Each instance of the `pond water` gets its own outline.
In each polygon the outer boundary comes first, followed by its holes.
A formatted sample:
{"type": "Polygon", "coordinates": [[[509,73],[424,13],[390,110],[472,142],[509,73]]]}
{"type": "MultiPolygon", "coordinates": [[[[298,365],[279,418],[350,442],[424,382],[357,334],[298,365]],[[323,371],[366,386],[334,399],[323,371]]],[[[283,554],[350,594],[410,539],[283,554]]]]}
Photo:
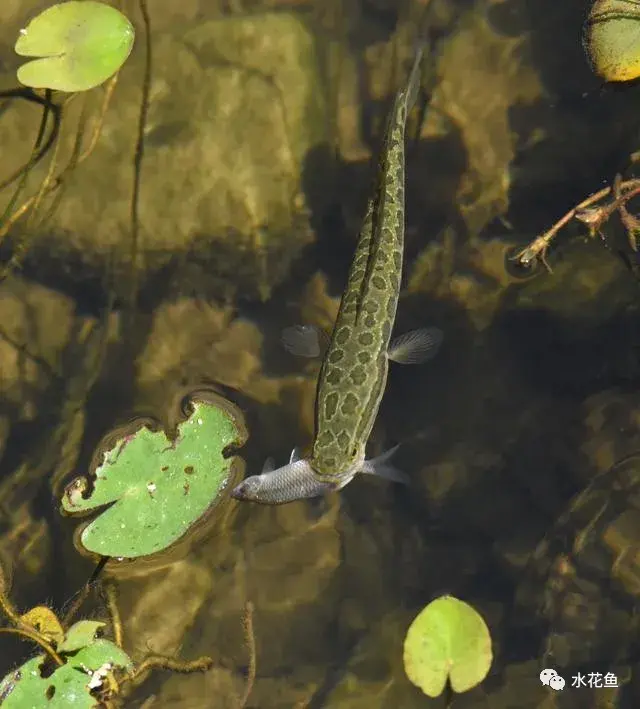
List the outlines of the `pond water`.
{"type": "MultiPolygon", "coordinates": [[[[523,248],[589,195],[635,175],[631,156],[638,147],[637,85],[604,86],[591,72],[579,40],[588,2],[539,0],[197,0],[148,2],[149,36],[139,2],[116,3],[137,28],[134,49],[115,82],[72,98],[54,94],[45,134],[50,138],[12,207],[12,199],[50,97],[18,92],[13,47],[21,26],[50,3],[30,1],[0,7],[0,210],[0,259],[6,268],[0,287],[0,558],[19,612],[44,603],[63,616],[96,566],[73,547],[77,521],[58,514],[58,496],[66,483],[89,470],[95,449],[109,431],[142,413],[165,423],[180,391],[212,386],[240,410],[250,437],[240,451],[248,474],[258,474],[268,456],[283,466],[295,446],[310,450],[319,362],[289,354],[280,342],[283,328],[307,323],[331,332],[377,166],[384,123],[397,89],[403,84],[418,35],[428,41],[418,105],[408,120],[404,275],[394,333],[435,325],[445,333],[438,356],[423,365],[393,365],[367,451],[370,458],[400,443],[395,462],[411,479],[410,488],[363,475],[327,498],[267,507],[224,497],[199,533],[165,556],[124,566],[113,574],[126,651],[137,663],[150,653],[189,660],[208,654],[214,667],[191,675],[156,671],[127,698],[124,706],[286,709],[625,707],[638,706],[637,651],[638,549],[640,534],[635,458],[619,479],[612,465],[640,449],[637,254],[616,212],[593,237],[577,218],[555,235],[536,273],[517,272],[505,256],[523,248]],[[403,640],[414,616],[443,593],[463,599],[480,611],[492,632],[494,659],[488,679],[467,694],[427,699],[403,670],[403,640]],[[539,680],[547,660],[570,683],[580,673],[616,674],[622,687],[548,689],[539,680]]],[[[0,635],[0,676],[32,656],[30,644],[0,635]]],[[[104,597],[94,593],[77,617],[108,618],[104,597]]]]}

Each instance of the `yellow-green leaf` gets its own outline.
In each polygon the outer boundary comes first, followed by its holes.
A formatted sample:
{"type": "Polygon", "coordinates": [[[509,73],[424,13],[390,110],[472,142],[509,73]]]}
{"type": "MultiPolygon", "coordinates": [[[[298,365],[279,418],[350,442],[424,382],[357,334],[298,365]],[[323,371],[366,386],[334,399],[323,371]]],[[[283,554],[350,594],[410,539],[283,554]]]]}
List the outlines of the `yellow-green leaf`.
{"type": "Polygon", "coordinates": [[[31,609],[21,616],[20,620],[27,625],[32,627],[43,636],[57,645],[64,637],[64,631],[60,622],[54,612],[46,606],[38,606],[31,609]]]}
{"type": "Polygon", "coordinates": [[[85,91],[101,84],[118,71],[129,55],[134,41],[134,30],[128,19],[113,6],[91,0],[71,0],[50,7],[38,15],[22,30],[15,46],[16,53],[22,56],[40,57],[21,66],[17,73],[19,81],[26,86],[70,92],[85,91]]]}
{"type": "Polygon", "coordinates": [[[492,645],[488,627],[478,612],[467,604],[451,596],[442,596],[425,607],[414,620],[407,633],[404,646],[404,666],[408,678],[428,696],[434,698],[442,694],[448,679],[454,692],[464,692],[478,685],[487,675],[492,661],[492,645]]]}
{"type": "Polygon", "coordinates": [[[585,26],[584,44],[594,72],[607,81],[617,82],[633,80],[640,77],[640,2],[636,0],[596,0],[593,4],[585,26]]]}

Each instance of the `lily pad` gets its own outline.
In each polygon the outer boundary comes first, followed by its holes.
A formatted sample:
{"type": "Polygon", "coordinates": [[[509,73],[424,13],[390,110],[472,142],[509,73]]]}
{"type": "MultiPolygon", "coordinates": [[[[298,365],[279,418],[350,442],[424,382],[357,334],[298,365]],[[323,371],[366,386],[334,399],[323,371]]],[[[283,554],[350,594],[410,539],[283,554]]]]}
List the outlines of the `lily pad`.
{"type": "Polygon", "coordinates": [[[586,24],[584,41],[585,47],[595,73],[608,81],[616,82],[633,80],[640,76],[640,4],[632,0],[596,0],[593,4],[586,24]]]}
{"type": "Polygon", "coordinates": [[[467,604],[451,596],[442,596],[425,607],[414,620],[407,633],[404,645],[404,665],[407,677],[428,696],[434,698],[442,693],[449,678],[453,691],[460,693],[473,688],[485,678],[490,668],[492,660],[491,638],[488,627],[477,611],[467,604]]]}
{"type": "Polygon", "coordinates": [[[45,88],[68,92],[84,91],[98,86],[119,70],[131,52],[134,39],[134,29],[127,17],[111,6],[91,0],[70,0],[50,7],[34,18],[21,33],[15,45],[15,52],[21,56],[40,57],[21,66],[17,73],[18,80],[24,85],[35,88],[45,88]]]}
{"type": "Polygon", "coordinates": [[[89,476],[76,478],[65,490],[62,500],[63,511],[74,514],[85,513],[109,505],[99,516],[83,528],[79,536],[79,543],[86,551],[104,556],[128,559],[150,555],[165,549],[185,534],[216,503],[243,466],[243,461],[237,457],[225,457],[225,448],[242,446],[247,437],[241,412],[229,402],[212,392],[200,392],[189,396],[184,418],[169,435],[150,419],[140,419],[108,436],[98,448],[89,476]]]}
{"type": "Polygon", "coordinates": [[[75,623],[68,631],[63,641],[57,649],[61,652],[70,653],[88,645],[94,640],[98,629],[105,626],[104,622],[88,620],[82,620],[75,623]]]}
{"type": "Polygon", "coordinates": [[[67,656],[61,651],[64,664],[56,668],[51,674],[43,671],[49,662],[44,654],[33,657],[16,670],[7,674],[0,683],[0,699],[3,709],[91,709],[101,705],[97,698],[91,694],[92,690],[101,688],[106,674],[117,667],[131,673],[133,665],[128,655],[113,642],[103,639],[95,639],[95,633],[81,631],[75,633],[76,623],[69,631],[67,637],[82,635],[87,642],[79,647],[73,656],[67,656]]]}

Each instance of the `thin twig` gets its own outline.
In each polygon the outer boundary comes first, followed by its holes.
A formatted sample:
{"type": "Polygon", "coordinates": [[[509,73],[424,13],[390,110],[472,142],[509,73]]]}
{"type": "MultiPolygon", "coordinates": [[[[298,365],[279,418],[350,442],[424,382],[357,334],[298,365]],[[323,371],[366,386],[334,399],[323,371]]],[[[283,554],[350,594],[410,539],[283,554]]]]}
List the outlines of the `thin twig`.
{"type": "Polygon", "coordinates": [[[145,133],[148,113],[151,82],[152,60],[151,23],[146,0],[139,0],[139,5],[145,29],[145,62],[141,101],[134,159],[134,171],[130,209],[131,233],[131,244],[130,261],[131,273],[129,305],[131,311],[129,317],[133,317],[137,301],[138,281],[139,224],[139,201],[145,133]]]}
{"type": "Polygon", "coordinates": [[[9,176],[0,182],[0,192],[22,176],[36,165],[46,154],[51,147],[58,136],[59,132],[61,111],[59,106],[53,102],[46,96],[40,96],[30,89],[21,88],[11,90],[4,92],[0,92],[0,98],[21,98],[45,106],[53,115],[54,120],[52,129],[46,141],[37,151],[35,156],[32,155],[26,163],[9,176]]]}
{"type": "Polygon", "coordinates": [[[29,639],[40,646],[51,658],[56,664],[60,666],[64,664],[64,662],[54,649],[52,645],[39,633],[33,630],[27,628],[22,625],[22,627],[12,628],[0,628],[0,634],[15,634],[29,639]]]}
{"type": "Polygon", "coordinates": [[[249,657],[249,664],[247,673],[245,690],[242,698],[239,704],[239,708],[242,709],[246,706],[254,685],[256,676],[256,647],[253,623],[254,604],[250,601],[246,601],[243,619],[243,626],[245,642],[249,657]]]}
{"type": "Polygon", "coordinates": [[[157,655],[153,655],[148,657],[139,664],[127,679],[137,685],[140,679],[148,672],[155,669],[166,670],[186,674],[210,669],[213,664],[213,659],[209,657],[204,656],[192,661],[186,661],[176,660],[172,658],[157,655]]]}
{"type": "Polygon", "coordinates": [[[4,229],[5,225],[9,223],[11,213],[22,191],[25,187],[30,171],[35,164],[38,158],[38,151],[43,142],[49,115],[51,109],[49,108],[51,92],[47,91],[48,102],[44,104],[44,108],[34,146],[27,164],[21,175],[20,180],[0,219],[0,242],[5,234],[4,229]]]}
{"type": "Polygon", "coordinates": [[[115,644],[122,649],[123,645],[123,630],[122,623],[117,603],[116,591],[114,583],[110,582],[105,584],[104,591],[106,599],[107,608],[111,619],[113,636],[115,644]]]}
{"type": "Polygon", "coordinates": [[[4,587],[0,592],[0,610],[14,625],[19,626],[21,622],[19,613],[14,605],[6,593],[4,587]]]}
{"type": "MultiPolygon", "coordinates": [[[[99,118],[87,149],[71,164],[67,165],[49,185],[45,193],[45,195],[55,190],[61,186],[68,173],[72,168],[77,166],[90,156],[96,146],[101,133],[107,109],[116,84],[118,75],[116,74],[107,84],[99,118]]],[[[0,241],[4,238],[11,228],[33,205],[38,195],[34,195],[29,198],[2,223],[0,225],[0,241]]]]}
{"type": "MultiPolygon", "coordinates": [[[[541,260],[551,273],[551,269],[545,260],[545,255],[551,241],[561,229],[573,219],[580,210],[586,209],[612,192],[613,187],[609,186],[591,195],[571,209],[564,215],[547,231],[535,239],[512,257],[514,261],[525,267],[531,266],[537,259],[541,260]]],[[[629,190],[617,200],[611,203],[616,205],[611,211],[609,216],[623,203],[637,194],[640,187],[640,179],[633,179],[621,183],[619,188],[629,190]]]]}
{"type": "Polygon", "coordinates": [[[71,622],[82,605],[85,602],[109,558],[103,556],[97,564],[90,577],[78,593],[62,620],[63,627],[68,628],[71,624],[71,622]]]}

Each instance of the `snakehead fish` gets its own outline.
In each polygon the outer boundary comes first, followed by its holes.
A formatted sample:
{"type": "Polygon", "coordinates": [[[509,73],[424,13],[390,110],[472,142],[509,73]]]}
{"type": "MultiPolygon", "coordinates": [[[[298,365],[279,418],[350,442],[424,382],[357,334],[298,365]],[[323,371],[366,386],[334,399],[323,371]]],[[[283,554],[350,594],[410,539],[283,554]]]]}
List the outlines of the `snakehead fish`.
{"type": "Polygon", "coordinates": [[[443,335],[437,328],[426,328],[406,333],[389,344],[399,296],[403,260],[404,230],[405,131],[407,116],[418,94],[422,53],[421,48],[416,55],[406,86],[396,95],[385,132],[373,194],[370,198],[331,338],[320,368],[315,405],[315,435],[309,459],[300,458],[294,449],[289,464],[274,470],[267,464],[262,473],[247,478],[233,490],[232,497],[268,504],[280,504],[343,488],[358,473],[376,474],[398,482],[406,482],[403,475],[388,463],[397,446],[372,460],[365,460],[365,447],[375,421],[386,384],[389,359],[405,364],[425,361],[435,355],[443,335]]]}

